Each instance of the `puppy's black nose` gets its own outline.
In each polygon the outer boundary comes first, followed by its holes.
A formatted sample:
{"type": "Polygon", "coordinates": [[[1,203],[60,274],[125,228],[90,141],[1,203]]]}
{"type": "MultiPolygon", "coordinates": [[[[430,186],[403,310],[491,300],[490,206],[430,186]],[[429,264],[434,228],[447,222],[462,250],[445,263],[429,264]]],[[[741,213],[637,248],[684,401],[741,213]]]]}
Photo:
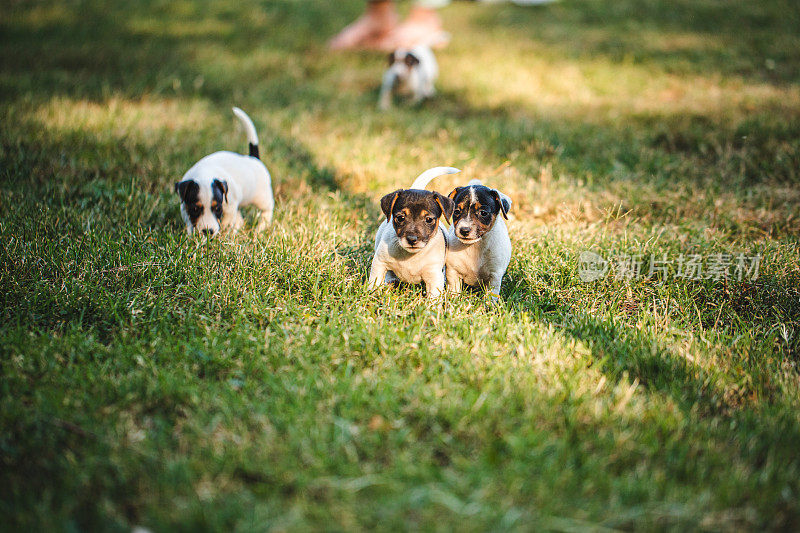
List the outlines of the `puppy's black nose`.
{"type": "Polygon", "coordinates": [[[418,237],[413,235],[407,235],[406,238],[407,242],[411,245],[413,245],[418,241],[418,237]]]}
{"type": "Polygon", "coordinates": [[[459,229],[459,233],[464,237],[468,236],[469,232],[470,232],[470,228],[466,227],[463,227],[459,229]]]}
{"type": "Polygon", "coordinates": [[[202,230],[201,229],[202,234],[207,237],[213,236],[213,230],[207,228],[202,230]]]}

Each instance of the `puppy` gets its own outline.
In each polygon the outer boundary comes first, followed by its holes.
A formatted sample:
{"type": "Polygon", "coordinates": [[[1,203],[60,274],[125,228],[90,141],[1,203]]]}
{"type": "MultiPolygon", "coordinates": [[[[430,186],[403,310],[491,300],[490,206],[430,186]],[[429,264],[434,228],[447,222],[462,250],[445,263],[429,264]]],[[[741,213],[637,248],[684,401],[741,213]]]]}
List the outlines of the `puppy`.
{"type": "Polygon", "coordinates": [[[486,187],[478,180],[473,180],[465,187],[457,187],[448,196],[454,202],[453,224],[447,233],[448,251],[446,262],[446,276],[448,289],[455,293],[460,293],[463,282],[471,286],[484,286],[491,290],[493,299],[498,300],[503,276],[509,264],[511,255],[511,244],[504,220],[511,207],[511,198],[496,190],[486,187]]]}
{"type": "Polygon", "coordinates": [[[181,202],[181,214],[190,236],[196,233],[207,236],[214,236],[222,229],[239,230],[244,222],[239,210],[240,206],[253,205],[261,211],[257,231],[264,229],[272,220],[274,204],[270,173],[259,158],[258,138],[254,124],[245,112],[234,106],[233,112],[243,124],[249,141],[249,156],[227,151],[219,151],[206,156],[193,165],[175,185],[175,191],[179,194],[181,202]]]}
{"type": "Polygon", "coordinates": [[[415,180],[410,189],[395,191],[381,198],[381,207],[386,219],[381,224],[375,237],[375,250],[369,277],[369,287],[374,288],[399,280],[416,284],[424,281],[428,298],[435,298],[441,295],[445,287],[444,267],[447,246],[444,228],[439,225],[440,218],[449,219],[453,211],[453,200],[438,193],[424,190],[430,180],[440,175],[456,173],[458,169],[447,167],[435,167],[424,172],[415,180]]]}
{"type": "Polygon", "coordinates": [[[424,99],[431,97],[435,94],[434,83],[438,75],[438,66],[434,54],[428,46],[419,46],[409,50],[401,48],[389,54],[389,66],[384,75],[379,100],[379,107],[383,110],[389,109],[392,104],[392,92],[395,87],[402,93],[410,93],[414,104],[418,103],[424,99]]]}

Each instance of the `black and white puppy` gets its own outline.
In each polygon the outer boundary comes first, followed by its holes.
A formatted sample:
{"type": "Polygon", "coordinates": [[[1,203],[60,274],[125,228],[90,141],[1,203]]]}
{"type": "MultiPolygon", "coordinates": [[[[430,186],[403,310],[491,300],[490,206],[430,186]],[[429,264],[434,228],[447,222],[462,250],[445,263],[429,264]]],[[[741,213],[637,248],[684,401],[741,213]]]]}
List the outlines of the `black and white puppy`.
{"type": "Polygon", "coordinates": [[[259,158],[258,139],[254,124],[245,112],[234,106],[233,111],[244,127],[249,141],[249,156],[227,151],[219,151],[206,156],[193,165],[174,186],[181,199],[181,212],[188,234],[215,235],[222,229],[239,230],[244,222],[239,210],[240,206],[253,205],[261,211],[257,231],[264,229],[272,220],[274,204],[270,173],[259,158]]]}
{"type": "Polygon", "coordinates": [[[410,189],[399,189],[381,198],[381,207],[386,220],[381,223],[375,238],[375,250],[369,277],[369,287],[374,288],[399,280],[414,284],[424,282],[428,298],[436,298],[443,293],[445,286],[444,270],[447,247],[444,227],[440,227],[440,219],[450,220],[453,210],[453,203],[451,199],[436,192],[424,190],[430,180],[440,175],[456,173],[458,169],[447,167],[435,167],[424,172],[415,180],[410,189]]]}
{"type": "Polygon", "coordinates": [[[461,291],[463,282],[471,286],[482,286],[491,289],[492,299],[498,299],[503,277],[509,264],[512,250],[507,228],[504,221],[511,207],[511,199],[497,190],[486,187],[478,180],[473,180],[465,187],[457,187],[448,196],[454,202],[453,225],[447,233],[448,251],[446,262],[446,274],[448,289],[456,294],[461,291]]]}
{"type": "Polygon", "coordinates": [[[409,50],[401,48],[389,54],[389,66],[384,75],[379,100],[379,107],[383,110],[389,109],[392,104],[392,93],[394,89],[401,93],[412,95],[412,103],[416,104],[425,98],[432,97],[435,93],[434,83],[438,76],[438,65],[432,50],[426,46],[419,46],[409,50]]]}

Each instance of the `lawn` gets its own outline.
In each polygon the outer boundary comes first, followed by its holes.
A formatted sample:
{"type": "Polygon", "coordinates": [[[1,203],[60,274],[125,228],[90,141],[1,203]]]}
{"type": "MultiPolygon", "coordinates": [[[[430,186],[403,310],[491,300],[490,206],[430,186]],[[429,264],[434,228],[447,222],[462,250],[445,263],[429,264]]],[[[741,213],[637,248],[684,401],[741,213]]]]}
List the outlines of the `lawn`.
{"type": "Polygon", "coordinates": [[[328,53],[324,43],[363,9],[363,1],[5,0],[0,25],[0,525],[2,530],[282,530],[800,530],[800,13],[794,1],[686,0],[567,0],[541,7],[456,2],[440,11],[453,42],[438,55],[442,74],[435,100],[379,113],[376,100],[385,55],[371,52],[328,53]],[[430,306],[421,288],[405,286],[373,295],[365,287],[381,195],[407,185],[422,169],[454,165],[464,172],[436,179],[430,186],[444,193],[476,176],[514,199],[509,227],[514,251],[498,305],[476,291],[430,306]],[[277,206],[273,227],[256,235],[252,210],[245,231],[205,243],[185,237],[173,184],[194,161],[215,149],[246,151],[246,139],[229,109],[233,104],[247,110],[259,129],[262,156],[272,173],[277,206]],[[606,258],[609,270],[594,281],[582,281],[586,250],[606,258]]]}

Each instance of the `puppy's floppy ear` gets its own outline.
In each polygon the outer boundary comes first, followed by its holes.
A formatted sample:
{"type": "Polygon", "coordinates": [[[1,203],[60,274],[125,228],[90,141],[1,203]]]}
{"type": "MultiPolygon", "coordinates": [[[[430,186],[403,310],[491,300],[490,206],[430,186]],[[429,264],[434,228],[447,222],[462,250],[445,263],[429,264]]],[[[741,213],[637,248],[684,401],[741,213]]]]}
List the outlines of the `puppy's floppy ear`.
{"type": "Polygon", "coordinates": [[[215,179],[212,183],[212,187],[219,189],[221,194],[224,198],[224,200],[227,204],[227,200],[228,186],[227,181],[223,180],[215,179]]]}
{"type": "Polygon", "coordinates": [[[402,191],[402,188],[395,191],[384,196],[381,200],[381,208],[386,218],[387,223],[391,216],[392,211],[397,199],[399,195],[402,191]]]}
{"type": "Polygon", "coordinates": [[[410,68],[415,66],[419,64],[420,62],[419,58],[413,54],[409,52],[410,53],[407,53],[404,59],[405,64],[410,68]]]}
{"type": "Polygon", "coordinates": [[[183,180],[175,183],[174,188],[175,192],[178,194],[182,201],[186,200],[185,196],[188,188],[190,184],[195,183],[191,180],[183,180]]]}
{"type": "Polygon", "coordinates": [[[492,189],[492,195],[497,203],[502,214],[505,219],[508,219],[507,214],[510,210],[511,206],[511,201],[509,197],[499,191],[492,189]]]}
{"type": "Polygon", "coordinates": [[[439,192],[434,193],[435,197],[435,201],[438,203],[442,210],[442,213],[446,221],[449,225],[451,218],[453,214],[455,204],[451,198],[443,196],[439,192]]]}
{"type": "Polygon", "coordinates": [[[454,190],[449,193],[448,197],[452,200],[454,201],[454,200],[457,195],[464,187],[456,187],[454,190]]]}

